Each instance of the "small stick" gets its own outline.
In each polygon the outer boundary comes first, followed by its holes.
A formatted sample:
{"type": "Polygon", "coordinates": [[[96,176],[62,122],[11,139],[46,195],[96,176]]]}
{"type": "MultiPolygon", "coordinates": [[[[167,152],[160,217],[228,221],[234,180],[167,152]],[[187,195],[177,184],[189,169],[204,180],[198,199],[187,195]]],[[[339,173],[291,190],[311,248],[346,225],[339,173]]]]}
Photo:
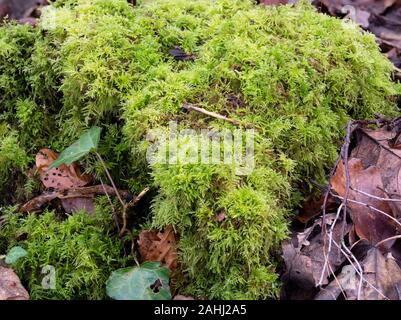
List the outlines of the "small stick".
{"type": "Polygon", "coordinates": [[[242,124],[238,121],[219,114],[207,110],[199,107],[196,107],[195,105],[187,103],[186,102],[183,106],[183,108],[189,111],[195,111],[209,116],[214,118],[229,122],[235,125],[239,126],[242,124]]]}
{"type": "Polygon", "coordinates": [[[378,247],[385,242],[392,240],[400,239],[401,237],[401,235],[395,235],[397,236],[393,236],[382,240],[375,245],[377,247],[378,247]]]}
{"type": "MultiPolygon", "coordinates": [[[[394,202],[401,202],[401,199],[385,198],[379,197],[368,193],[361,190],[355,189],[351,187],[352,190],[367,196],[372,198],[375,199],[383,201],[394,202]]],[[[382,188],[378,188],[379,190],[382,188]]]]}
{"type": "Polygon", "coordinates": [[[115,184],[107,168],[107,167],[102,158],[98,152],[96,152],[96,154],[103,167],[105,170],[107,176],[110,181],[115,192],[117,197],[124,208],[125,205],[124,201],[123,201],[119,192],[115,185],[115,184]]]}
{"type": "MultiPolygon", "coordinates": [[[[349,202],[361,205],[373,210],[385,216],[393,221],[400,227],[401,227],[401,223],[397,219],[383,211],[376,208],[368,204],[358,201],[350,199],[348,199],[348,203],[349,202]]],[[[342,200],[343,198],[340,196],[333,194],[331,195],[342,200]]]]}
{"type": "Polygon", "coordinates": [[[120,236],[122,236],[127,230],[126,231],[127,222],[126,213],[128,208],[131,207],[135,206],[143,197],[149,190],[149,188],[145,188],[132,202],[133,203],[124,204],[123,211],[123,226],[120,232],[120,236]]]}
{"type": "Polygon", "coordinates": [[[141,191],[139,195],[134,198],[129,204],[128,202],[128,207],[132,207],[136,205],[147,193],[150,190],[147,186],[145,189],[141,191]]]}
{"type": "MultiPolygon", "coordinates": [[[[363,270],[356,257],[350,251],[350,255],[345,251],[341,247],[334,239],[333,241],[334,245],[339,249],[350,263],[352,267],[353,267],[360,277],[361,281],[364,281],[370,287],[383,297],[384,299],[388,300],[390,299],[386,296],[369,281],[363,276],[363,270]],[[351,257],[354,261],[354,262],[353,263],[351,259],[351,257]],[[355,262],[357,266],[354,265],[354,263],[355,262]]],[[[358,295],[360,295],[360,292],[358,292],[358,295]]],[[[346,249],[349,251],[348,247],[346,249]]],[[[360,290],[359,288],[358,291],[360,290]]]]}

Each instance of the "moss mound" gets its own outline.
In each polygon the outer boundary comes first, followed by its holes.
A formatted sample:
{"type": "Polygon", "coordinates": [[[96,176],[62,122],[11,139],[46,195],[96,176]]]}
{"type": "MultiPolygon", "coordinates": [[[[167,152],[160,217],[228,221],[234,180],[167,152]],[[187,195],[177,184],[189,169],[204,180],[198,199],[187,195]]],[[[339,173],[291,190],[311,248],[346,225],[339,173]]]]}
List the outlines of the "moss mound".
{"type": "MultiPolygon", "coordinates": [[[[159,0],[145,1],[134,9],[124,0],[60,0],[43,13],[38,29],[7,23],[0,31],[0,60],[0,94],[4,97],[0,107],[0,137],[0,163],[5,162],[7,170],[0,171],[0,189],[6,189],[11,170],[22,175],[37,150],[47,144],[57,151],[70,144],[85,128],[95,124],[105,128],[101,152],[119,184],[137,192],[151,183],[158,193],[153,202],[150,219],[153,226],[160,228],[172,223],[180,235],[180,259],[184,277],[179,284],[186,293],[213,298],[268,298],[277,296],[278,284],[273,253],[287,234],[286,213],[296,205],[311,179],[323,181],[327,169],[333,164],[344,127],[349,118],[370,118],[376,113],[396,115],[395,99],[401,92],[399,86],[391,82],[392,65],[380,53],[372,35],[363,33],[354,25],[317,13],[309,4],[302,2],[295,6],[261,7],[245,0],[159,0]],[[222,131],[248,127],[254,128],[254,168],[248,175],[238,175],[237,165],[188,163],[164,164],[159,162],[148,166],[145,154],[155,139],[158,143],[157,157],[161,157],[164,149],[179,147],[190,153],[206,142],[201,138],[196,143],[184,135],[170,142],[160,139],[161,134],[171,135],[170,120],[176,121],[179,129],[213,129],[222,131]],[[194,112],[186,113],[181,109],[186,102],[235,120],[239,126],[194,112]],[[189,54],[179,61],[172,56],[171,49],[189,54]],[[17,140],[15,153],[4,141],[17,140]],[[152,129],[157,129],[151,140],[147,134],[152,129]]],[[[87,158],[87,170],[104,175],[94,159],[87,158]]]]}

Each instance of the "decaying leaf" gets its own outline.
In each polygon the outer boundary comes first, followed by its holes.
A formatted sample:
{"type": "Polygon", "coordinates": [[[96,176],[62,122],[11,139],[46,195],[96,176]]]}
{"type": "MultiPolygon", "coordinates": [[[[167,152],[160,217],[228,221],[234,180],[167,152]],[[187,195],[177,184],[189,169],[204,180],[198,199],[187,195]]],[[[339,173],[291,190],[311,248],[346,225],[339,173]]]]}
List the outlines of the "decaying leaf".
{"type": "MultiPolygon", "coordinates": [[[[401,150],[391,148],[389,144],[395,134],[384,127],[377,130],[361,129],[356,132],[356,137],[358,141],[357,147],[352,152],[348,164],[348,168],[350,179],[350,188],[348,198],[351,217],[354,223],[356,234],[362,239],[367,239],[371,244],[375,244],[381,241],[397,234],[401,229],[401,224],[394,220],[399,218],[401,206],[401,202],[393,201],[385,201],[388,199],[401,199],[400,181],[401,157],[401,150]]],[[[344,163],[340,162],[334,175],[331,180],[331,185],[334,191],[342,197],[345,197],[346,187],[346,169],[344,163]]],[[[394,241],[386,241],[383,245],[388,248],[391,247],[394,241]]]]}
{"type": "MultiPolygon", "coordinates": [[[[44,205],[48,204],[55,199],[60,199],[64,210],[68,213],[76,212],[80,210],[84,210],[91,214],[94,210],[94,196],[107,194],[111,196],[116,196],[116,192],[112,187],[105,185],[87,186],[92,180],[92,176],[82,174],[78,164],[74,162],[68,166],[62,163],[56,167],[52,166],[58,157],[56,153],[49,149],[41,149],[36,157],[36,166],[41,180],[47,191],[43,192],[40,196],[34,198],[29,201],[20,208],[20,212],[37,212],[42,210],[44,205]]],[[[129,198],[129,193],[126,191],[119,190],[119,194],[125,198],[129,198]]],[[[92,138],[89,139],[93,145],[92,138]]]]}
{"type": "Polygon", "coordinates": [[[360,264],[363,271],[363,282],[360,281],[360,276],[354,267],[350,265],[344,266],[340,275],[314,298],[318,300],[335,300],[341,293],[340,285],[348,300],[400,300],[401,296],[400,287],[401,289],[401,269],[391,254],[384,255],[379,249],[373,247],[368,251],[365,259],[360,264]]]}
{"type": "MultiPolygon", "coordinates": [[[[322,195],[318,198],[317,198],[313,196],[308,197],[304,202],[297,217],[298,220],[303,223],[306,223],[312,219],[318,216],[322,213],[322,209],[324,202],[325,195],[322,195]]],[[[330,196],[329,196],[325,204],[326,206],[326,212],[328,212],[336,207],[336,202],[334,198],[330,196]]]]}
{"type": "MultiPolygon", "coordinates": [[[[393,215],[388,202],[377,199],[365,194],[369,194],[378,197],[385,197],[380,190],[384,187],[381,180],[381,170],[376,166],[371,166],[365,169],[360,159],[352,158],[348,164],[350,174],[351,186],[348,197],[349,200],[357,201],[358,203],[352,202],[348,202],[349,211],[355,227],[356,234],[362,239],[367,239],[370,243],[375,244],[396,234],[396,227],[394,221],[390,220],[383,212],[389,215],[393,215]]],[[[345,194],[345,171],[343,162],[340,162],[336,172],[331,181],[332,188],[343,198],[345,194]]],[[[391,246],[392,242],[387,242],[386,245],[391,246]]]]}
{"type": "Polygon", "coordinates": [[[7,268],[0,266],[0,300],[29,300],[29,295],[25,288],[22,285],[18,277],[12,269],[7,268]]]}
{"type": "Polygon", "coordinates": [[[158,261],[163,263],[172,271],[176,269],[177,265],[176,237],[176,236],[172,227],[173,226],[167,226],[163,232],[145,230],[140,233],[138,243],[139,247],[139,251],[142,257],[146,261],[158,261]]]}
{"type": "MultiPolygon", "coordinates": [[[[321,231],[322,221],[322,217],[316,221],[314,225],[301,233],[297,233],[292,237],[291,241],[285,242],[282,246],[283,252],[283,256],[286,266],[287,280],[296,282],[301,287],[306,289],[316,287],[319,283],[326,258],[325,253],[327,253],[328,247],[324,245],[323,232],[315,233],[316,229],[321,231]]],[[[339,250],[333,248],[328,255],[328,263],[332,270],[335,270],[346,260],[339,250]]],[[[333,230],[333,240],[338,242],[350,231],[351,225],[347,224],[343,235],[342,223],[336,223],[333,230]]],[[[325,221],[327,230],[334,222],[334,215],[327,215],[325,221]]],[[[328,284],[328,278],[331,274],[329,268],[326,268],[322,284],[328,284]]]]}
{"type": "MultiPolygon", "coordinates": [[[[330,180],[331,196],[337,199],[337,207],[347,195],[346,205],[348,214],[346,228],[342,230],[344,215],[342,207],[337,210],[337,215],[329,214],[325,234],[316,227],[322,225],[322,218],[318,219],[312,227],[293,235],[292,240],[283,245],[283,253],[289,279],[295,281],[298,287],[313,288],[318,284],[322,285],[314,298],[318,300],[336,300],[341,297],[351,300],[359,299],[364,300],[401,299],[401,272],[400,265],[401,247],[397,241],[401,230],[401,160],[401,132],[396,120],[375,130],[360,126],[353,133],[355,146],[349,154],[347,164],[342,159],[338,164],[335,172],[330,180]],[[323,247],[327,252],[330,233],[334,244],[329,255],[327,272],[322,279],[322,284],[318,281],[322,273],[324,260],[323,247]],[[350,264],[348,259],[358,259],[357,263],[350,264]],[[338,245],[342,246],[343,253],[339,250],[338,245]],[[334,224],[334,216],[339,220],[334,224]],[[332,270],[330,278],[329,268],[332,270]]],[[[321,201],[309,201],[298,220],[306,222],[318,213],[321,201]]],[[[326,211],[334,212],[334,208],[326,206],[326,211]]]]}
{"type": "Polygon", "coordinates": [[[58,157],[57,153],[56,153],[49,149],[41,149],[36,156],[36,166],[42,182],[44,186],[48,189],[60,190],[64,190],[88,185],[91,181],[91,177],[87,175],[82,174],[79,167],[77,163],[74,163],[69,166],[62,164],[57,167],[50,169],[49,168],[52,164],[58,157]]]}

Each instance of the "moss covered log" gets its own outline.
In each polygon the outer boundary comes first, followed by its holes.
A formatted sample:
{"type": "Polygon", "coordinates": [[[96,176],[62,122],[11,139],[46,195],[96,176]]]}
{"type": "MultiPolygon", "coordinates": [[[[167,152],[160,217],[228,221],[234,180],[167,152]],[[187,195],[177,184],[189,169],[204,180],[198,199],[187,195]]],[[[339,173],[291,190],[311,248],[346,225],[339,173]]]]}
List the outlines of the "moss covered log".
{"type": "MultiPolygon", "coordinates": [[[[183,293],[212,298],[269,298],[277,296],[279,284],[277,278],[275,252],[287,234],[287,214],[297,205],[311,180],[324,181],[327,170],[333,164],[347,121],[351,118],[371,118],[377,113],[392,116],[397,114],[396,102],[401,87],[391,81],[392,64],[380,53],[373,36],[360,30],[356,25],[319,14],[308,4],[302,1],[295,6],[261,7],[248,0],[162,0],[142,1],[135,9],[124,0],[62,0],[45,10],[37,28],[6,23],[0,30],[0,165],[0,194],[5,194],[16,174],[23,180],[36,152],[45,145],[59,152],[89,126],[98,125],[104,128],[101,153],[118,184],[136,192],[151,184],[156,192],[149,215],[150,224],[159,229],[171,223],[180,235],[179,250],[183,277],[178,287],[183,293]],[[237,175],[237,167],[221,164],[180,163],[148,165],[146,153],[151,144],[148,130],[169,134],[171,120],[178,122],[178,129],[204,129],[227,130],[249,127],[254,129],[254,169],[247,175],[237,175]],[[238,125],[193,112],[183,112],[183,106],[188,103],[234,120],[238,125]],[[190,59],[177,60],[171,53],[173,49],[183,51],[190,59]],[[224,213],[224,219],[214,219],[224,213]]],[[[84,162],[88,171],[103,175],[101,166],[89,156],[84,162]]],[[[184,137],[173,142],[190,150],[198,146],[184,137]]]]}

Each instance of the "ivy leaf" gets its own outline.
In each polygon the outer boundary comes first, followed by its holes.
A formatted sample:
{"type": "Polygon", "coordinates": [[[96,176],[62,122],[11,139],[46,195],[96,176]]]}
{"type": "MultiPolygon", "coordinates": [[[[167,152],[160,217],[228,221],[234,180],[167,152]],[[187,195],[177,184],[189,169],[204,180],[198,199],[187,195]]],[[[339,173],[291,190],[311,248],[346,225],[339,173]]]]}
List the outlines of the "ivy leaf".
{"type": "Polygon", "coordinates": [[[5,262],[8,264],[13,264],[19,260],[21,258],[26,256],[27,255],[27,251],[21,247],[19,246],[15,246],[10,250],[5,259],[5,262]]]}
{"type": "Polygon", "coordinates": [[[71,165],[73,162],[78,160],[93,150],[97,149],[100,139],[101,128],[95,126],[90,129],[82,135],[77,141],[62,152],[56,161],[51,164],[48,169],[49,170],[58,166],[62,164],[71,165]]]}
{"type": "Polygon", "coordinates": [[[160,262],[145,262],[140,267],[126,268],[120,269],[113,272],[107,282],[106,287],[107,295],[116,300],[171,300],[171,294],[169,286],[169,269],[165,267],[161,267],[160,262]]]}

